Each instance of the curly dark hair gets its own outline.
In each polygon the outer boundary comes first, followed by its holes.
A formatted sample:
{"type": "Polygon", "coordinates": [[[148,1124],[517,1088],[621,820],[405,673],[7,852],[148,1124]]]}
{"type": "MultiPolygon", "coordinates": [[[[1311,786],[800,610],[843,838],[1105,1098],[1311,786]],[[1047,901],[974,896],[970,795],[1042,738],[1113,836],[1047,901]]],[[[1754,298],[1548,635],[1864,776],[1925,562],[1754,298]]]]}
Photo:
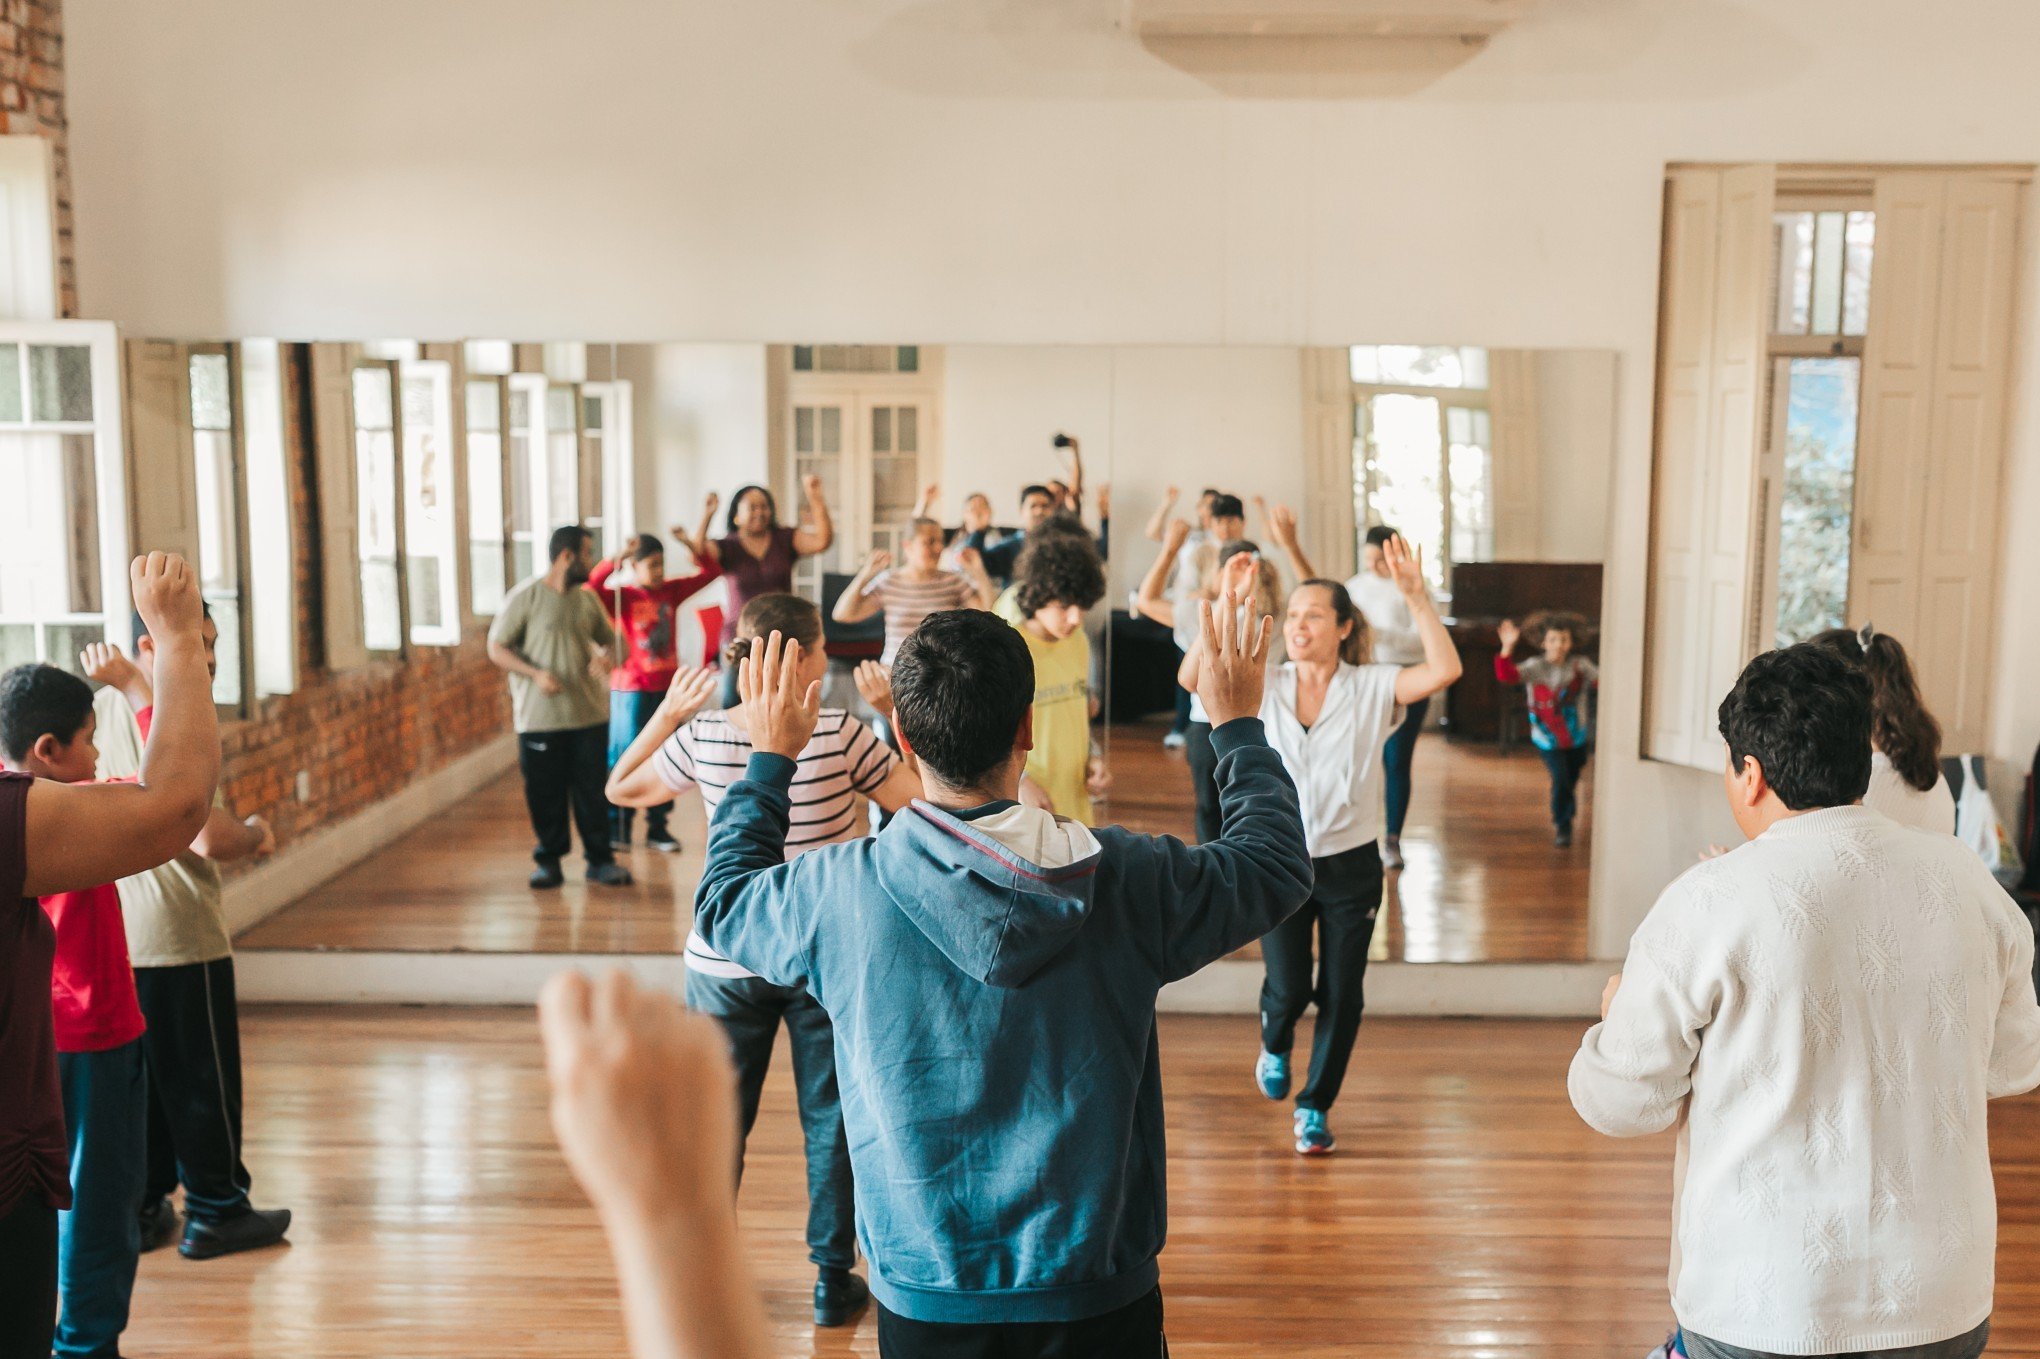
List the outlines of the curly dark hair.
{"type": "Polygon", "coordinates": [[[1827,646],[1804,643],[1759,655],[1750,662],[1718,709],[1719,728],[1739,772],[1748,756],[1760,762],[1768,786],[1794,812],[1858,803],[1868,787],[1871,769],[1872,692],[1863,670],[1827,646]]]}
{"type": "Polygon", "coordinates": [[[1103,563],[1088,532],[1049,531],[1031,535],[1014,568],[1018,586],[1014,601],[1024,617],[1053,604],[1073,604],[1088,610],[1103,597],[1106,587],[1103,563]]]}

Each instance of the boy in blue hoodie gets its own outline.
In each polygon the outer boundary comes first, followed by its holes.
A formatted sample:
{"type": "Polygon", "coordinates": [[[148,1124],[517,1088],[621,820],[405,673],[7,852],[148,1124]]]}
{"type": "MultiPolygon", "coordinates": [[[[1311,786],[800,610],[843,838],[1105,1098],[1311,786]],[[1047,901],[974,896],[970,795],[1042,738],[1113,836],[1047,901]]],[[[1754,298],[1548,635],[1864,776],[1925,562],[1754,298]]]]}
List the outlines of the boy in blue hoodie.
{"type": "Polygon", "coordinates": [[[1165,1146],[1154,1005],[1158,990],[1261,936],[1303,904],[1313,879],[1295,790],[1258,722],[1271,620],[1239,628],[1237,600],[1203,620],[1200,696],[1212,718],[1224,833],[1199,847],[1106,826],[1093,830],[1016,801],[1031,741],[1032,667],[1024,641],[993,614],[967,610],[933,613],[902,646],[894,665],[895,731],[920,764],[926,792],[877,836],[782,861],[794,760],[815,725],[819,694],[797,683],[798,645],[762,638],[741,670],[754,754],[712,823],[695,924],[713,948],[778,985],[806,985],[834,1022],[843,1115],[858,1186],[857,1219],[886,1359],[962,1354],[1159,1356],[1165,1354],[1157,1262],[1166,1234],[1165,1146]]]}

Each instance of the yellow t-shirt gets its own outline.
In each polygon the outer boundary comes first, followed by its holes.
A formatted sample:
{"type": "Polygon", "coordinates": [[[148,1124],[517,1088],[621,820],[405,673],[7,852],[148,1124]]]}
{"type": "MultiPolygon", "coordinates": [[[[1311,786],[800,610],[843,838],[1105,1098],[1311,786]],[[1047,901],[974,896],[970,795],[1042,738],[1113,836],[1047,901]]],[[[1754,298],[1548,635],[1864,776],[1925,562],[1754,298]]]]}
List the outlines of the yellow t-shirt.
{"type": "Polygon", "coordinates": [[[1033,708],[1033,743],[1025,773],[1048,792],[1057,814],[1093,825],[1093,807],[1085,784],[1091,747],[1089,703],[1090,643],[1081,627],[1060,641],[1047,641],[1023,625],[1018,629],[1032,656],[1036,684],[1033,708]]]}

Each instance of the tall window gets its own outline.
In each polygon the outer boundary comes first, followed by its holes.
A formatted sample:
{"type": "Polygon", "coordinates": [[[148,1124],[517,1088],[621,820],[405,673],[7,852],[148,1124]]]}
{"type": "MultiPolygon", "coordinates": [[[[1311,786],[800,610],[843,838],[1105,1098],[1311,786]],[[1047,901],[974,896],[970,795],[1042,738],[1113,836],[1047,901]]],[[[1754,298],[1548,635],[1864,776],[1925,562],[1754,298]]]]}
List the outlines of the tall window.
{"type": "Polygon", "coordinates": [[[218,633],[213,694],[215,704],[238,710],[244,705],[247,638],[243,594],[241,490],[235,443],[232,377],[228,355],[220,352],[196,352],[189,355],[188,370],[192,447],[196,488],[200,586],[218,633]]]}
{"type": "Polygon", "coordinates": [[[99,530],[100,494],[91,345],[0,342],[0,485],[7,489],[0,497],[0,669],[35,660],[77,670],[79,653],[87,643],[104,640],[106,633],[99,530]]]}
{"type": "Polygon", "coordinates": [[[544,504],[545,444],[543,422],[546,385],[543,376],[517,373],[509,378],[509,520],[511,536],[511,566],[513,581],[523,581],[535,573],[539,550],[550,529],[539,526],[544,504]]]}
{"type": "Polygon", "coordinates": [[[399,549],[400,506],[395,393],[391,364],[376,361],[356,367],[352,374],[358,528],[362,598],[363,643],[370,651],[401,652],[404,640],[399,549]]]}
{"type": "Polygon", "coordinates": [[[1492,560],[1495,536],[1491,420],[1487,407],[1488,353],[1476,347],[1374,345],[1352,347],[1351,361],[1355,406],[1355,474],[1356,522],[1361,532],[1378,523],[1392,526],[1422,552],[1426,574],[1434,591],[1448,591],[1453,562],[1492,560]]]}
{"type": "Polygon", "coordinates": [[[608,461],[606,447],[612,432],[608,427],[606,395],[585,383],[580,390],[581,434],[578,464],[580,504],[583,510],[581,522],[594,534],[594,550],[598,557],[614,554],[620,544],[612,546],[612,537],[632,532],[630,525],[609,525],[606,512],[605,486],[608,461]]]}
{"type": "Polygon", "coordinates": [[[505,394],[501,378],[470,379],[466,385],[466,406],[469,512],[469,543],[472,609],[477,616],[493,616],[499,609],[507,588],[505,476],[506,458],[503,429],[505,394]]]}
{"type": "Polygon", "coordinates": [[[540,528],[548,537],[553,529],[580,521],[582,512],[580,480],[580,435],[578,388],[570,384],[550,384],[545,392],[545,444],[544,512],[540,528]]]}
{"type": "Polygon", "coordinates": [[[249,339],[238,343],[243,452],[247,501],[247,559],[255,693],[264,696],[293,692],[296,674],[295,566],[289,464],[284,431],[282,352],[274,339],[249,339]]]}
{"type": "Polygon", "coordinates": [[[408,592],[410,641],[419,645],[455,645],[460,641],[457,540],[454,512],[454,479],[451,366],[442,361],[415,361],[401,364],[405,570],[408,592]]]}
{"type": "Polygon", "coordinates": [[[1775,645],[1786,646],[1845,623],[1848,616],[1859,398],[1864,340],[1867,331],[1875,219],[1866,202],[1803,206],[1786,203],[1774,215],[1770,359],[1771,398],[1767,456],[1777,493],[1773,586],[1776,596],[1775,645]]]}

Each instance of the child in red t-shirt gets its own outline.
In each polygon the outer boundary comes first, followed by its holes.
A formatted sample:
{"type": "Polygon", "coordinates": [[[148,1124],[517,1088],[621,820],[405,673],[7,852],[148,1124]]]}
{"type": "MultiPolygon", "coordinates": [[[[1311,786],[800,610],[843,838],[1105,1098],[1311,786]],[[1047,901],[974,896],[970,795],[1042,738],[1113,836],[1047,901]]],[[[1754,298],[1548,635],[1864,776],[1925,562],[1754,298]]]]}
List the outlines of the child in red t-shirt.
{"type": "MultiPolygon", "coordinates": [[[[115,1353],[127,1321],[139,1250],[138,1212],[145,1176],[146,1107],[141,1038],[145,1025],[138,1003],[117,887],[111,883],[40,898],[54,929],[53,1016],[64,1117],[70,1144],[71,1208],[59,1216],[59,1289],[61,1308],[56,1340],[58,1354],[115,1353]]],[[[50,665],[27,665],[0,675],[0,766],[62,783],[92,782],[97,760],[92,692],[84,680],[50,665]]]]}
{"type": "MultiPolygon", "coordinates": [[[[695,553],[695,574],[677,578],[666,577],[663,542],[654,534],[641,534],[620,554],[597,565],[586,583],[598,595],[619,636],[622,654],[612,670],[608,763],[613,768],[662,701],[678,668],[679,605],[722,575],[714,559],[695,553]]],[[[668,830],[669,805],[646,809],[647,845],[665,853],[677,852],[681,845],[668,830]]],[[[633,809],[611,808],[613,845],[627,850],[631,839],[633,809]]],[[[684,545],[689,544],[685,533],[675,531],[684,545]]]]}

